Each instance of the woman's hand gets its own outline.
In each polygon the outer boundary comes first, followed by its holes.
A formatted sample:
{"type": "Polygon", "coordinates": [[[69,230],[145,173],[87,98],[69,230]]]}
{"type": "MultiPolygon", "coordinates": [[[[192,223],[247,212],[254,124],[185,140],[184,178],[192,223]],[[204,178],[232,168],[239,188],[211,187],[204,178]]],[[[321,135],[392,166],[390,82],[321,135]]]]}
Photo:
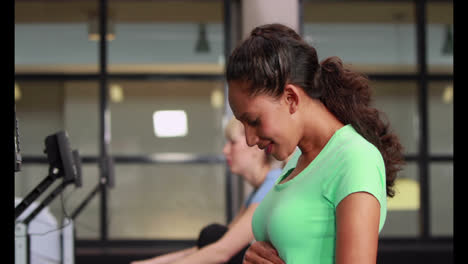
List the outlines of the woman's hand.
{"type": "Polygon", "coordinates": [[[261,241],[256,241],[249,247],[244,256],[243,264],[285,264],[285,262],[280,258],[278,253],[274,247],[270,243],[261,241]]]}

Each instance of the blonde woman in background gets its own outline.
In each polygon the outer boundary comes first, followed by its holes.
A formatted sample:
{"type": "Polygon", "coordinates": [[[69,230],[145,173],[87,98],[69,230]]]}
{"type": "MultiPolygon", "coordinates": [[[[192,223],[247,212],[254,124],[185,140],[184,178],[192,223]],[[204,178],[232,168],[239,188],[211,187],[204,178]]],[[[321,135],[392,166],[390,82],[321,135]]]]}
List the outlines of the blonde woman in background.
{"type": "Polygon", "coordinates": [[[249,147],[246,142],[244,128],[241,122],[234,118],[232,118],[225,127],[225,136],[227,140],[223,150],[227,163],[232,173],[240,176],[252,186],[253,190],[244,203],[235,217],[228,226],[217,224],[211,224],[202,229],[197,241],[197,246],[190,248],[170,253],[145,260],[132,262],[131,264],[155,264],[170,263],[177,264],[188,263],[192,264],[201,263],[205,264],[214,263],[242,263],[244,254],[250,243],[254,238],[251,225],[253,213],[262,199],[272,187],[278,177],[285,162],[279,162],[270,155],[256,147],[249,147]]]}

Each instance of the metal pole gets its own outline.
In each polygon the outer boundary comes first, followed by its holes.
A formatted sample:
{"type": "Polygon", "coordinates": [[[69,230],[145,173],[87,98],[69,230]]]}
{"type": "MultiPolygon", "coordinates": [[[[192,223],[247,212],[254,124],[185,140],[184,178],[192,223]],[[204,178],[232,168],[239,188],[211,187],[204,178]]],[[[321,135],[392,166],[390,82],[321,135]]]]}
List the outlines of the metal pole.
{"type": "Polygon", "coordinates": [[[102,184],[100,183],[98,183],[98,184],[86,197],[75,210],[70,216],[71,220],[75,220],[77,217],[81,212],[87,205],[92,199],[101,189],[102,184]]]}
{"type": "Polygon", "coordinates": [[[107,175],[108,170],[106,161],[108,157],[108,148],[110,141],[110,114],[108,104],[107,73],[107,43],[106,39],[107,31],[107,13],[108,9],[107,4],[107,0],[99,0],[99,26],[100,38],[99,47],[100,81],[100,88],[99,92],[100,98],[100,110],[99,114],[100,120],[100,132],[99,136],[100,146],[100,163],[99,170],[100,168],[101,197],[100,206],[101,204],[100,217],[100,222],[101,240],[105,241],[108,237],[107,216],[108,218],[107,209],[107,191],[106,187],[107,175]]]}
{"type": "MultiPolygon", "coordinates": [[[[225,65],[227,65],[228,60],[231,50],[231,1],[229,0],[224,0],[223,10],[224,12],[224,47],[225,61],[225,65]]],[[[226,217],[227,223],[230,223],[234,216],[233,209],[233,204],[232,197],[233,199],[232,184],[232,176],[228,168],[226,168],[225,173],[225,180],[226,184],[225,188],[226,192],[226,217]]],[[[226,103],[225,107],[224,118],[226,118],[228,105],[226,100],[228,93],[228,87],[226,81],[224,87],[225,85],[224,94],[225,98],[224,102],[226,103]]]]}
{"type": "Polygon", "coordinates": [[[420,185],[420,204],[421,208],[420,219],[420,227],[421,235],[424,239],[429,237],[430,229],[429,180],[429,169],[428,146],[429,142],[428,119],[428,89],[426,49],[426,0],[417,0],[415,8],[416,16],[417,50],[418,78],[418,94],[419,124],[419,160],[418,158],[420,185]]]}
{"type": "Polygon", "coordinates": [[[303,37],[305,37],[304,28],[304,11],[303,13],[304,7],[304,1],[302,0],[298,0],[298,33],[303,37]]]}

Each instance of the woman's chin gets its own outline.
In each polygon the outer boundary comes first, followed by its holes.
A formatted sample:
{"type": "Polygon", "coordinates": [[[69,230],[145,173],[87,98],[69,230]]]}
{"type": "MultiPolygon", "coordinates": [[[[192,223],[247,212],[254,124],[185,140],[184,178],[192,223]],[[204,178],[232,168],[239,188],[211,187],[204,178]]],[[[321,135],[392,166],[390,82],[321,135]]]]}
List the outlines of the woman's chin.
{"type": "Polygon", "coordinates": [[[282,153],[272,152],[271,154],[275,159],[279,161],[283,161],[285,159],[284,155],[280,154],[282,153]]]}
{"type": "Polygon", "coordinates": [[[278,154],[273,153],[273,157],[279,161],[284,161],[290,156],[286,153],[276,153],[278,154]]]}

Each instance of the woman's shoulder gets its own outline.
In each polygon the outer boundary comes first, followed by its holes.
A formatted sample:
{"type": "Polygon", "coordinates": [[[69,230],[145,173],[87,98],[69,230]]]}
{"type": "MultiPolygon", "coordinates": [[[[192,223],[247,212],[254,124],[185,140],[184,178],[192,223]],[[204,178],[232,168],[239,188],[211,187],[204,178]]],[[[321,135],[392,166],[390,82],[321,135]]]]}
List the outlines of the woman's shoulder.
{"type": "Polygon", "coordinates": [[[379,159],[381,158],[381,154],[377,147],[371,143],[350,126],[349,125],[349,129],[344,133],[342,133],[342,136],[338,145],[342,147],[342,154],[345,158],[353,160],[367,160],[376,158],[379,159]]]}

